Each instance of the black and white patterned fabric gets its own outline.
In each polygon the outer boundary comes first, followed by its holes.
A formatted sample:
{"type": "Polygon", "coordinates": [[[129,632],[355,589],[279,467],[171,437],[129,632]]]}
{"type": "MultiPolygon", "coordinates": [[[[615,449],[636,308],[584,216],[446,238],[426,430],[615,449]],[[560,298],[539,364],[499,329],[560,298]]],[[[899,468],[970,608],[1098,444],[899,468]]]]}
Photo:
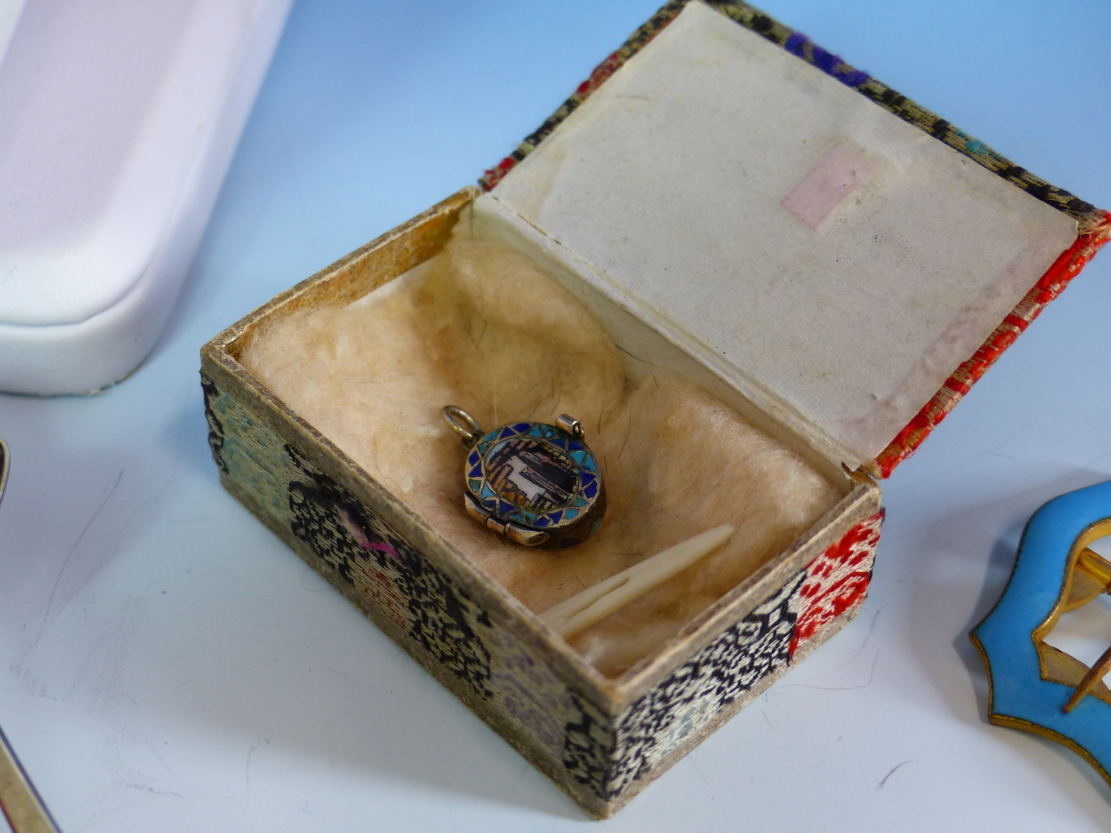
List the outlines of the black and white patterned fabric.
{"type": "Polygon", "coordinates": [[[609,728],[592,707],[586,708],[581,700],[576,700],[581,716],[567,724],[563,765],[578,782],[588,786],[603,800],[612,800],[652,768],[653,764],[713,718],[718,712],[744,695],[764,677],[786,666],[790,660],[789,648],[797,619],[798,595],[806,575],[804,570],[778,592],[631,706],[618,726],[609,728]]]}
{"type": "Polygon", "coordinates": [[[434,657],[438,663],[467,683],[478,694],[489,698],[488,685],[491,673],[490,653],[474,627],[491,627],[486,614],[452,587],[447,578],[431,566],[404,540],[345,489],[307,463],[288,445],[286,451],[300,476],[288,484],[292,533],[349,583],[354,583],[352,572],[361,561],[369,559],[397,587],[406,603],[405,621],[409,635],[434,657]]]}
{"type": "Polygon", "coordinates": [[[223,454],[225,439],[224,428],[215,410],[214,403],[220,392],[212,380],[202,374],[201,381],[206,421],[208,425],[208,439],[212,455],[217,466],[225,476],[229,473],[223,454]]]}

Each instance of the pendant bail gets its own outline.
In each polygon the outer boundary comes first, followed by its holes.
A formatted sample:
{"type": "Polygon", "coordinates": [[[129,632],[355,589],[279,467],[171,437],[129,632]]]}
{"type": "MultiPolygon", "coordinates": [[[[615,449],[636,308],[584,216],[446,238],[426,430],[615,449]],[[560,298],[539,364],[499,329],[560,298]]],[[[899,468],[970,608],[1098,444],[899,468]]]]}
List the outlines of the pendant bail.
{"type": "Polygon", "coordinates": [[[585,433],[580,421],[567,414],[562,414],[556,419],[555,424],[562,429],[578,439],[584,439],[585,433]]]}
{"type": "Polygon", "coordinates": [[[478,422],[467,412],[457,406],[449,405],[442,408],[442,416],[449,427],[459,436],[464,447],[469,449],[480,439],[484,432],[478,422]]]}

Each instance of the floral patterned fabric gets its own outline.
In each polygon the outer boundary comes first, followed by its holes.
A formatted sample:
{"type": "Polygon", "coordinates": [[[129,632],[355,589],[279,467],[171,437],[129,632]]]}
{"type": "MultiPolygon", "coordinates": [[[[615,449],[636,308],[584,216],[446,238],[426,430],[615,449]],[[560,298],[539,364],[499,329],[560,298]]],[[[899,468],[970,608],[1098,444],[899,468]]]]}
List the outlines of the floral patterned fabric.
{"type": "Polygon", "coordinates": [[[528,746],[542,768],[591,812],[606,814],[629,798],[677,755],[684,754],[701,729],[728,715],[789,668],[798,646],[827,635],[824,631],[863,602],[877,540],[880,515],[860,524],[654,688],[615,714],[607,713],[543,659],[542,652],[493,622],[489,613],[352,493],[325,474],[210,379],[202,380],[212,453],[224,479],[270,526],[286,530],[325,578],[343,589],[367,615],[396,624],[401,646],[430,669],[494,727],[528,746]]]}

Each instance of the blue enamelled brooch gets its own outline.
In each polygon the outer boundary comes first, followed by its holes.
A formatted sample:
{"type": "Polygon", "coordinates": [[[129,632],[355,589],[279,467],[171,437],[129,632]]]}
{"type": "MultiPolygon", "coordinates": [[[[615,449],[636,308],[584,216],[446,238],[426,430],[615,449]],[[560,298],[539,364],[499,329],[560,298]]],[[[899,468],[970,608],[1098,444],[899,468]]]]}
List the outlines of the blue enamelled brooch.
{"type": "Polygon", "coordinates": [[[1023,730],[1054,740],[1082,756],[1107,782],[1111,784],[1111,692],[1102,679],[1111,669],[1111,647],[1090,667],[1045,641],[1062,615],[1111,592],[1111,563],[1087,547],[1097,539],[1111,535],[1111,480],[1057,497],[1039,509],[1026,525],[1009,583],[995,607],[969,635],[985,662],[989,680],[989,721],[994,724],[1023,730]]]}
{"type": "Polygon", "coordinates": [[[444,419],[469,451],[464,468],[464,506],[469,516],[509,540],[522,545],[567,548],[583,542],[596,532],[603,519],[606,501],[601,473],[594,455],[584,441],[584,432],[580,422],[564,413],[552,424],[523,421],[504,425],[487,432],[464,410],[450,404],[442,410],[444,419]]]}

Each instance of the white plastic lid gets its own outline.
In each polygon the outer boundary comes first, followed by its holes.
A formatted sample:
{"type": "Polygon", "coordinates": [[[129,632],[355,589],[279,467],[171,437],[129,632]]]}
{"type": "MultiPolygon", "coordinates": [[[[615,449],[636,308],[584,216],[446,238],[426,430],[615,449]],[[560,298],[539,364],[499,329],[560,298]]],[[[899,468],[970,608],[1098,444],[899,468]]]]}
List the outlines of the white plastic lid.
{"type": "Polygon", "coordinates": [[[150,350],[170,312],[285,19],[291,0],[28,0],[0,69],[0,330],[0,390],[37,393],[83,392],[104,387],[127,375],[150,350]]]}

